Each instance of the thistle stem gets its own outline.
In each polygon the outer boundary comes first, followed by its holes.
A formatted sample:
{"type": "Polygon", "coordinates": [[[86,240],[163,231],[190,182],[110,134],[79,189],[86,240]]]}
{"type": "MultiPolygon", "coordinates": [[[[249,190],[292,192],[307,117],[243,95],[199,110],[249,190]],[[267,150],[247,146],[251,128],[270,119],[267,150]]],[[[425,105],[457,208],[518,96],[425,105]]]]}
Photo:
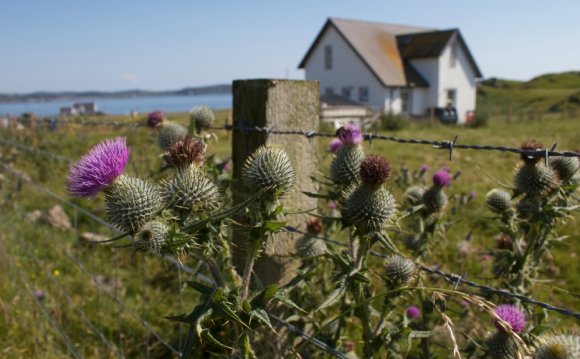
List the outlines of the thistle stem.
{"type": "Polygon", "coordinates": [[[260,241],[253,240],[249,245],[247,254],[246,258],[246,262],[243,274],[242,281],[242,287],[240,295],[240,302],[242,303],[246,299],[248,295],[250,282],[251,280],[251,276],[253,269],[255,261],[260,245],[260,241]]]}

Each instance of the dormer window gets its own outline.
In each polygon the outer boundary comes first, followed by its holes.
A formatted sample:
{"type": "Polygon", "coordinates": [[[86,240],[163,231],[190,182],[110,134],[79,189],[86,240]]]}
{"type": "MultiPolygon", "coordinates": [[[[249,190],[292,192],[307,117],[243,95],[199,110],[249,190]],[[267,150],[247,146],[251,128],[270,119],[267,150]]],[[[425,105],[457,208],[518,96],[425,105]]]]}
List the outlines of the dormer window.
{"type": "Polygon", "coordinates": [[[330,45],[326,45],[324,48],[324,53],[325,69],[328,70],[332,69],[332,46],[330,45]]]}

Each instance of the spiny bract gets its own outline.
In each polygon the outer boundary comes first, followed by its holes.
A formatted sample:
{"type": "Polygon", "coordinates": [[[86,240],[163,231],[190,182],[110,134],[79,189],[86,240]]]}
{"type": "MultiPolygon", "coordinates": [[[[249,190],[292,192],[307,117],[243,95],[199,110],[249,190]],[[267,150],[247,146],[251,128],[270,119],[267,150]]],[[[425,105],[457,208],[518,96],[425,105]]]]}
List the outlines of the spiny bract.
{"type": "Polygon", "coordinates": [[[383,230],[387,226],[395,222],[396,215],[396,209],[395,200],[389,191],[382,187],[378,188],[372,188],[365,185],[361,185],[346,195],[341,211],[342,217],[344,222],[354,225],[361,234],[366,234],[383,230]]]}
{"type": "Polygon", "coordinates": [[[511,208],[511,195],[506,191],[499,189],[492,189],[486,196],[486,203],[491,210],[497,213],[503,213],[511,208]]]}
{"type": "Polygon", "coordinates": [[[168,179],[163,181],[161,185],[161,193],[165,206],[180,214],[188,214],[192,212],[207,211],[211,211],[217,209],[220,204],[220,194],[218,186],[215,183],[203,170],[193,165],[183,168],[177,168],[173,176],[168,179]]]}
{"type": "Polygon", "coordinates": [[[158,255],[162,253],[163,246],[168,239],[169,231],[169,227],[164,223],[158,220],[152,220],[144,224],[135,235],[133,246],[137,251],[158,255]]]}
{"type": "Polygon", "coordinates": [[[108,217],[115,227],[124,232],[135,233],[143,224],[151,219],[161,211],[163,205],[158,187],[152,183],[127,175],[120,175],[105,191],[105,200],[108,217]]]}
{"type": "Polygon", "coordinates": [[[518,353],[518,345],[515,339],[510,335],[506,333],[502,332],[497,332],[489,338],[486,342],[486,347],[489,358],[498,359],[517,359],[518,353]]]}
{"type": "Polygon", "coordinates": [[[539,336],[533,358],[536,359],[573,359],[580,358],[580,336],[569,334],[544,334],[539,336]]]}
{"type": "Polygon", "coordinates": [[[386,279],[392,286],[399,285],[407,283],[412,279],[416,272],[416,267],[413,261],[407,258],[397,255],[390,255],[386,260],[384,272],[386,279]]]}
{"type": "Polygon", "coordinates": [[[546,195],[548,193],[558,185],[558,180],[555,172],[552,168],[546,167],[543,163],[539,162],[534,165],[524,163],[517,168],[515,178],[515,187],[517,193],[523,193],[531,197],[542,196],[546,195]]]}
{"type": "Polygon", "coordinates": [[[159,126],[160,130],[159,129],[158,140],[159,146],[162,150],[166,150],[176,141],[188,135],[187,130],[184,126],[177,123],[165,121],[159,126]]]}
{"type": "Polygon", "coordinates": [[[256,192],[268,188],[267,194],[275,194],[278,196],[282,196],[288,193],[294,185],[295,177],[295,173],[289,157],[287,153],[283,148],[276,146],[262,146],[252,153],[247,159],[243,167],[242,174],[242,178],[244,183],[251,192],[256,192]]]}
{"type": "Polygon", "coordinates": [[[354,146],[343,146],[339,148],[331,164],[331,177],[333,182],[337,185],[347,185],[359,182],[360,180],[360,166],[365,157],[364,149],[359,145],[354,146]]]}

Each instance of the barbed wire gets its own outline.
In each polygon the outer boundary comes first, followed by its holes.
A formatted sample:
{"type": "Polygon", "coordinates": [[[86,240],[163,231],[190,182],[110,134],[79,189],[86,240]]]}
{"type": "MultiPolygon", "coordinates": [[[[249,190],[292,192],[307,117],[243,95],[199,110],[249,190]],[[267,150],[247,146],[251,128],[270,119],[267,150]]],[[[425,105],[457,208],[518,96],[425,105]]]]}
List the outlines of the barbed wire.
{"type": "MultiPolygon", "coordinates": [[[[550,148],[533,151],[517,148],[504,146],[490,145],[481,145],[461,144],[457,143],[457,136],[452,140],[439,141],[410,138],[401,138],[373,133],[368,133],[363,135],[363,140],[371,142],[376,139],[390,141],[403,144],[409,144],[430,145],[437,149],[447,150],[451,156],[454,149],[465,149],[485,151],[511,152],[512,153],[523,154],[529,157],[538,157],[545,158],[561,156],[564,157],[580,157],[580,153],[572,151],[555,151],[556,143],[550,148]]],[[[249,132],[254,132],[278,135],[299,135],[307,138],[320,137],[325,137],[329,138],[336,137],[336,133],[325,133],[316,131],[276,129],[275,127],[259,127],[261,126],[248,127],[236,126],[227,124],[220,127],[212,127],[213,130],[219,130],[249,132]]]]}
{"type": "MultiPolygon", "coordinates": [[[[557,312],[563,315],[573,317],[576,319],[580,319],[580,312],[576,312],[572,310],[557,307],[552,305],[523,295],[481,284],[465,279],[463,276],[453,273],[446,272],[436,268],[426,266],[422,264],[417,264],[417,266],[420,270],[444,277],[450,282],[454,284],[464,284],[471,287],[477,288],[483,291],[505,297],[513,298],[528,303],[538,306],[551,311],[557,312]]],[[[347,244],[322,236],[315,235],[291,226],[285,226],[284,229],[289,232],[298,233],[304,235],[308,235],[321,240],[343,247],[348,247],[347,244]]],[[[371,250],[369,253],[374,256],[385,259],[389,257],[388,255],[371,250]]]]}

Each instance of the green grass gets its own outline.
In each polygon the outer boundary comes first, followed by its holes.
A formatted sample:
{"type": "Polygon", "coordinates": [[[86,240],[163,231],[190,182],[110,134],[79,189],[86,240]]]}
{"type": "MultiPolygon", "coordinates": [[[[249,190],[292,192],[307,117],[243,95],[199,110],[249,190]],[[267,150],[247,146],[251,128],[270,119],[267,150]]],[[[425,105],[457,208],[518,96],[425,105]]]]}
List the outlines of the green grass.
{"type": "MultiPolygon", "coordinates": [[[[176,272],[171,265],[156,259],[133,255],[129,249],[116,249],[109,245],[87,245],[76,239],[79,231],[93,231],[112,237],[112,232],[77,213],[78,228],[74,231],[60,231],[42,223],[31,224],[22,219],[24,214],[36,209],[45,210],[58,203],[42,194],[26,183],[20,184],[6,173],[0,183],[0,330],[0,358],[52,358],[70,356],[58,330],[65,332],[78,352],[89,358],[112,357],[117,349],[129,357],[144,357],[148,351],[151,357],[170,357],[169,353],[143,326],[132,314],[119,307],[104,291],[119,297],[132,311],[146,319],[155,330],[177,348],[179,340],[179,326],[162,317],[189,311],[197,300],[190,290],[184,289],[180,304],[176,272]],[[99,287],[69,259],[68,255],[78,258],[105,283],[99,287]],[[80,309],[111,343],[111,350],[82,319],[80,309]],[[36,302],[30,292],[38,288],[47,292],[44,302],[36,302]],[[44,314],[42,305],[56,324],[52,325],[44,314]]],[[[438,243],[430,264],[441,264],[444,269],[464,274],[470,279],[487,284],[490,277],[490,263],[481,260],[481,254],[493,246],[497,231],[484,204],[485,193],[498,185],[494,178],[510,185],[518,156],[512,153],[465,150],[454,150],[452,160],[448,161],[448,152],[421,145],[406,145],[376,140],[366,147],[367,152],[381,154],[389,158],[396,173],[402,164],[413,170],[427,163],[433,171],[447,164],[453,172],[461,171],[461,175],[448,191],[451,196],[477,192],[476,198],[460,211],[449,216],[460,221],[449,229],[446,242],[438,243]],[[458,254],[457,245],[471,230],[473,253],[463,258],[458,254]]],[[[557,118],[534,121],[507,121],[492,118],[487,127],[475,129],[427,123],[415,123],[394,134],[398,137],[449,140],[458,135],[458,143],[502,145],[516,147],[526,140],[535,139],[547,145],[558,143],[558,149],[576,148],[580,142],[577,120],[557,118]]],[[[162,166],[155,135],[149,128],[126,129],[69,125],[54,133],[44,129],[17,132],[1,131],[0,136],[76,160],[100,139],[119,135],[126,136],[133,151],[128,171],[147,178],[162,166]]],[[[573,293],[580,293],[578,254],[580,249],[578,216],[561,229],[561,234],[571,236],[554,250],[554,263],[560,269],[543,275],[551,281],[535,285],[534,297],[566,308],[578,308],[578,298],[553,288],[563,288],[573,293]]],[[[0,147],[1,162],[8,162],[57,194],[66,197],[63,187],[68,165],[21,151],[0,147]]],[[[218,141],[210,145],[209,151],[222,159],[230,155],[230,140],[226,131],[217,131],[218,141]]],[[[72,201],[104,217],[104,204],[101,196],[92,200],[72,201]]],[[[326,151],[327,139],[319,139],[319,158],[322,172],[326,172],[331,158],[326,151]]],[[[554,313],[550,319],[561,328],[577,326],[577,322],[554,313]]],[[[186,124],[188,114],[174,114],[169,119],[186,124]]],[[[401,199],[401,190],[391,185],[396,198],[401,199]]],[[[225,120],[226,112],[219,112],[218,123],[225,120]]],[[[75,211],[64,207],[70,217],[75,218],[75,211]]],[[[184,259],[186,264],[195,267],[196,263],[184,259]]],[[[125,120],[121,116],[103,120],[125,120]]]]}

